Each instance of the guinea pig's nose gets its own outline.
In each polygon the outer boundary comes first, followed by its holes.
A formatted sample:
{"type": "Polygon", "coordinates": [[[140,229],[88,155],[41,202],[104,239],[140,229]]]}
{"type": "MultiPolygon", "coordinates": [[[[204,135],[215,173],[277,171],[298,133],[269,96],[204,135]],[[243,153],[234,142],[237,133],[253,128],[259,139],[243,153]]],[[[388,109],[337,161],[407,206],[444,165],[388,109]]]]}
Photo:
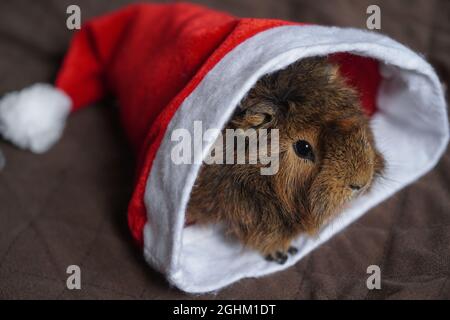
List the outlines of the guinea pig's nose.
{"type": "Polygon", "coordinates": [[[356,184],[351,184],[349,185],[350,189],[352,189],[354,191],[359,191],[363,186],[356,184]]]}

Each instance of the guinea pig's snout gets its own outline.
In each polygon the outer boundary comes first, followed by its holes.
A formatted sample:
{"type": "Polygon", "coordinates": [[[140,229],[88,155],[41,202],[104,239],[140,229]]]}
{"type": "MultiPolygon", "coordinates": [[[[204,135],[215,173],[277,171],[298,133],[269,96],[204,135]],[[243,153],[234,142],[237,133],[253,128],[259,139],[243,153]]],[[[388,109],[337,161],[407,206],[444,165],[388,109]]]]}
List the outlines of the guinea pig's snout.
{"type": "Polygon", "coordinates": [[[360,190],[364,187],[364,185],[358,184],[349,184],[349,187],[352,191],[356,192],[360,190]]]}
{"type": "Polygon", "coordinates": [[[350,191],[352,195],[357,195],[367,190],[373,178],[374,171],[372,165],[370,165],[371,162],[366,160],[363,158],[359,161],[359,165],[353,166],[354,170],[350,171],[348,176],[346,178],[345,184],[350,191]]]}
{"type": "Polygon", "coordinates": [[[366,189],[370,182],[371,178],[369,177],[359,177],[359,179],[355,179],[348,184],[348,187],[354,195],[358,194],[364,190],[366,189]]]}

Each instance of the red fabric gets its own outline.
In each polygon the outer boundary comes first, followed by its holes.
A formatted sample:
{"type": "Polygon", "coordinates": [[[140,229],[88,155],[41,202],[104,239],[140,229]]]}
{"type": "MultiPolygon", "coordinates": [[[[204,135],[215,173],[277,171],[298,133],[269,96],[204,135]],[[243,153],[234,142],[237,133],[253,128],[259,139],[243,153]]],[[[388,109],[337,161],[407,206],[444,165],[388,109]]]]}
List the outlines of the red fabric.
{"type": "MultiPolygon", "coordinates": [[[[154,159],[168,125],[173,116],[186,97],[190,95],[207,73],[230,51],[245,40],[260,32],[277,26],[294,24],[290,22],[275,20],[249,19],[238,19],[227,14],[211,10],[197,5],[180,3],[171,5],[149,4],[142,4],[130,6],[115,13],[98,18],[86,24],[75,36],[57,79],[56,85],[70,95],[74,103],[73,110],[77,110],[86,105],[102,98],[105,93],[112,93],[119,101],[121,118],[125,130],[138,157],[136,186],[129,205],[128,216],[129,225],[134,238],[142,245],[142,231],[147,219],[144,196],[148,176],[154,159]]],[[[373,83],[365,80],[363,84],[355,83],[364,93],[362,97],[369,109],[374,102],[370,100],[369,93],[373,91],[373,83]]],[[[359,59],[348,61],[343,59],[342,64],[349,73],[360,70],[353,63],[359,59]]],[[[358,81],[350,76],[350,81],[358,81]]],[[[361,71],[357,78],[361,78],[361,71]]]]}
{"type": "Polygon", "coordinates": [[[370,116],[374,114],[377,108],[376,99],[381,81],[381,76],[379,72],[379,63],[377,60],[347,53],[338,53],[331,56],[329,59],[339,65],[341,74],[347,79],[347,83],[355,88],[359,93],[362,106],[366,113],[370,116]]]}

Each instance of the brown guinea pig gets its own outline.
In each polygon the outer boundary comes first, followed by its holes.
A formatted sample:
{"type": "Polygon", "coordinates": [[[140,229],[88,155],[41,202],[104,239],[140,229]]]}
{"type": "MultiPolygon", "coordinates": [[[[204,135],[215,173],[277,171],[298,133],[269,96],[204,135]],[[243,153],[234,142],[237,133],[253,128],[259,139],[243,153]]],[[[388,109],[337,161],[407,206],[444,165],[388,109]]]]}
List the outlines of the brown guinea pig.
{"type": "Polygon", "coordinates": [[[275,175],[260,175],[260,164],[207,164],[203,163],[193,189],[187,211],[187,221],[198,223],[222,222],[228,231],[245,245],[259,251],[270,260],[283,264],[289,255],[298,250],[290,245],[292,240],[302,233],[313,235],[331,218],[335,216],[349,200],[367,191],[375,179],[383,173],[384,159],[376,147],[368,119],[362,110],[357,92],[346,84],[345,80],[339,73],[339,68],[323,57],[314,57],[300,60],[279,71],[262,77],[243,99],[226,127],[235,129],[262,128],[279,130],[279,169],[275,175]]]}

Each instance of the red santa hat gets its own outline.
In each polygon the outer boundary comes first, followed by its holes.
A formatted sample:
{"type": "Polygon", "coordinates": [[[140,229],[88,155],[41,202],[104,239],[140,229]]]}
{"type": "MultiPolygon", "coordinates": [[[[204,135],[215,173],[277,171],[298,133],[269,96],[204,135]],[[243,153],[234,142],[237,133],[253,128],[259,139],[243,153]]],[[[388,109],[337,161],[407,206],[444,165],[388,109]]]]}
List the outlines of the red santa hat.
{"type": "MultiPolygon", "coordinates": [[[[361,30],[300,24],[277,20],[242,19],[192,4],[139,4],[87,22],[74,37],[54,86],[37,84],[18,92],[7,94],[0,102],[0,133],[19,147],[39,153],[46,151],[61,137],[67,115],[112,93],[118,99],[123,126],[137,155],[137,180],[128,211],[129,225],[133,236],[142,246],[146,261],[165,274],[171,283],[188,292],[202,292],[215,290],[245,277],[256,277],[287,268],[377,204],[431,169],[441,156],[448,142],[448,123],[442,87],[432,67],[420,56],[386,36],[361,30]],[[226,240],[220,226],[185,226],[185,210],[200,164],[178,165],[171,161],[171,133],[179,127],[193,132],[193,124],[197,119],[209,128],[222,128],[239,102],[261,76],[280,69],[299,59],[317,55],[328,56],[341,65],[341,71],[360,92],[363,106],[370,115],[377,143],[387,159],[387,173],[390,183],[381,187],[375,185],[371,192],[353,202],[340,218],[324,227],[317,238],[301,236],[294,243],[300,250],[283,265],[267,261],[257,253],[226,240]]],[[[199,157],[205,156],[215,139],[212,135],[197,152],[199,157]]]]}

